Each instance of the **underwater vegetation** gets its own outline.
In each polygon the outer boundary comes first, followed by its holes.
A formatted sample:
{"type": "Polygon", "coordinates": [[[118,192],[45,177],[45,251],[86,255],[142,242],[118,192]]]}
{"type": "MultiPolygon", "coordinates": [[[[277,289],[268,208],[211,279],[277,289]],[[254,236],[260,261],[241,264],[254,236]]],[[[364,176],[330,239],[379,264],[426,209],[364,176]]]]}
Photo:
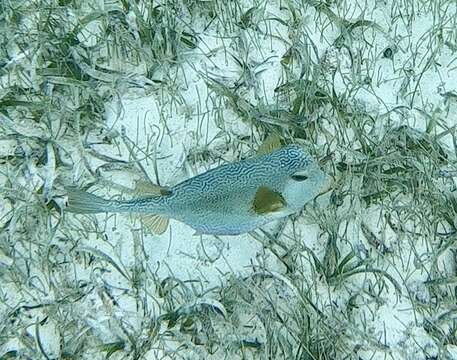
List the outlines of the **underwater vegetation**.
{"type": "Polygon", "coordinates": [[[0,359],[457,359],[455,240],[457,235],[456,165],[457,89],[457,3],[451,0],[425,1],[269,1],[171,0],[158,2],[121,0],[89,1],[55,0],[19,1],[3,0],[0,9],[0,359]]]}

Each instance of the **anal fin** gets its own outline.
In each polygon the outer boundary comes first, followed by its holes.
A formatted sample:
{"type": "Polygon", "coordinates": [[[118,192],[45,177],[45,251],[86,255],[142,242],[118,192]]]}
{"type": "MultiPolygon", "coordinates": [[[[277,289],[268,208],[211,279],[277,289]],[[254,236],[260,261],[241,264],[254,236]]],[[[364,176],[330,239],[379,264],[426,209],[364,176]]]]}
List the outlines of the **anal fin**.
{"type": "Polygon", "coordinates": [[[140,218],[143,225],[144,226],[149,229],[152,233],[159,235],[163,234],[167,229],[169,224],[169,220],[167,217],[155,214],[150,214],[146,215],[140,215],[140,218]]]}

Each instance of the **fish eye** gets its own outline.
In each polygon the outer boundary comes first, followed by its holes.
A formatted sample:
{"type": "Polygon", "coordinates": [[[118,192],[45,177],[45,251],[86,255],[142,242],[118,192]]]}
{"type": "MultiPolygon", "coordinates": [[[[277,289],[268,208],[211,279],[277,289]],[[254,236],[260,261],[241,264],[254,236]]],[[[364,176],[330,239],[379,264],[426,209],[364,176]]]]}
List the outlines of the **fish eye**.
{"type": "Polygon", "coordinates": [[[306,181],[308,178],[308,176],[301,174],[295,174],[291,176],[292,179],[296,181],[306,181]]]}

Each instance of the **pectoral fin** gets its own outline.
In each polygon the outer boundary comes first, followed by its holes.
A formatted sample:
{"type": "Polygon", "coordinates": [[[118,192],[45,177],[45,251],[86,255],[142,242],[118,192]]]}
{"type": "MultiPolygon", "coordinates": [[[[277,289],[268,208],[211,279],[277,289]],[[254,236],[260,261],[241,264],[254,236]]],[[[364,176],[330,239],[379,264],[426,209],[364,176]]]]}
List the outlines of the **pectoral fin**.
{"type": "Polygon", "coordinates": [[[169,196],[173,193],[172,192],[169,188],[157,185],[148,181],[142,180],[137,180],[135,184],[135,190],[134,190],[138,195],[147,196],[169,196]]]}
{"type": "Polygon", "coordinates": [[[267,214],[281,211],[285,209],[287,205],[287,203],[284,198],[280,193],[269,188],[265,186],[260,186],[257,191],[253,199],[252,208],[256,214],[261,215],[265,215],[267,214]]]}
{"type": "Polygon", "coordinates": [[[257,150],[257,155],[263,155],[268,154],[282,147],[281,141],[281,137],[277,133],[273,133],[269,135],[268,135],[261,145],[259,147],[257,150]]]}
{"type": "Polygon", "coordinates": [[[151,215],[140,215],[141,220],[142,224],[152,232],[155,234],[160,235],[164,233],[167,229],[168,228],[169,220],[168,218],[160,215],[153,214],[151,215]]]}

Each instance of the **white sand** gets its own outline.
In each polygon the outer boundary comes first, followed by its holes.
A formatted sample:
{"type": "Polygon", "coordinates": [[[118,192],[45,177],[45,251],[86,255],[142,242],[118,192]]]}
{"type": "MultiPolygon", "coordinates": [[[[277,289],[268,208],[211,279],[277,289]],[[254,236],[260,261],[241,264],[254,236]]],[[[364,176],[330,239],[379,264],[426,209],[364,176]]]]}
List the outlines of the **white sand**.
{"type": "MultiPolygon", "coordinates": [[[[156,181],[155,160],[160,184],[170,186],[220,164],[252,154],[258,144],[259,132],[240,118],[229,105],[209,89],[202,73],[233,87],[242,75],[251,87],[240,92],[245,100],[260,107],[274,107],[278,99],[275,89],[287,79],[281,60],[295,35],[285,25],[271,19],[277,17],[290,24],[290,14],[275,1],[262,5],[256,16],[271,20],[258,22],[258,30],[236,28],[223,34],[217,24],[207,27],[204,19],[182,16],[199,35],[198,49],[184,49],[179,64],[156,72],[153,78],[165,82],[162,90],[156,84],[139,89],[125,84],[127,78],[150,85],[144,74],[148,64],[126,65],[115,57],[102,66],[124,73],[123,84],[116,87],[115,96],[105,104],[105,131],[90,134],[88,142],[99,142],[105,135],[114,134],[119,147],[107,144],[93,145],[94,150],[115,159],[134,160],[121,139],[124,134],[134,145],[133,151],[152,181],[156,181]],[[248,63],[258,75],[250,77],[244,74],[231,55],[248,63]],[[209,150],[210,157],[194,161],[187,155],[209,150]],[[263,31],[275,36],[262,36],[263,31]]],[[[194,294],[181,294],[179,306],[190,306],[201,299],[223,309],[214,288],[226,285],[229,279],[242,279],[258,271],[277,273],[287,279],[286,268],[271,252],[249,234],[233,237],[195,236],[189,226],[173,220],[165,233],[159,236],[146,232],[134,216],[101,214],[91,218],[68,219],[81,254],[77,262],[65,268],[75,284],[83,280],[96,288],[85,297],[73,303],[72,313],[85,324],[85,332],[91,333],[92,345],[126,340],[126,328],[145,342],[149,336],[144,323],[179,304],[170,304],[158,294],[158,282],[173,277],[196,289],[194,294]],[[121,273],[132,275],[136,270],[141,293],[121,273]],[[99,259],[97,269],[88,264],[88,253],[99,259]],[[121,272],[114,268],[107,257],[120,266],[121,272]],[[99,232],[97,236],[94,227],[97,222],[99,232]]],[[[425,329],[440,314],[455,307],[444,300],[438,312],[428,316],[420,311],[420,305],[432,302],[426,284],[433,269],[452,274],[453,257],[447,252],[434,263],[430,255],[430,234],[400,235],[387,224],[383,207],[379,205],[350,204],[346,198],[336,214],[327,213],[328,221],[348,218],[347,241],[337,243],[342,258],[355,249],[355,260],[365,259],[367,267],[384,271],[399,284],[400,290],[384,278],[386,289],[379,289],[380,278],[364,271],[336,284],[327,284],[324,277],[317,273],[312,259],[303,249],[302,271],[310,276],[305,281],[313,293],[309,295],[324,315],[346,329],[344,346],[352,346],[355,359],[457,359],[455,344],[442,345],[425,329]],[[383,255],[373,245],[362,226],[370,230],[389,252],[383,255]]],[[[395,126],[406,125],[423,132],[433,120],[439,130],[457,125],[456,101],[442,94],[457,93],[456,53],[436,39],[437,13],[418,13],[409,27],[390,14],[395,2],[368,1],[363,7],[348,4],[344,19],[354,21],[362,17],[377,23],[385,33],[364,27],[353,29],[352,58],[346,49],[330,46],[340,33],[337,26],[315,23],[316,9],[308,8],[301,19],[316,47],[317,55],[310,57],[316,62],[337,69],[334,84],[336,94],[342,96],[356,84],[348,102],[378,119],[371,134],[378,135],[395,126]],[[381,57],[386,47],[396,45],[393,60],[381,57]],[[419,75],[423,70],[415,96],[411,95],[419,75]],[[362,86],[367,77],[371,78],[371,86],[362,86]],[[415,79],[407,83],[408,75],[415,79]],[[436,56],[428,62],[435,50],[436,56]]],[[[316,205],[309,204],[304,215],[286,224],[283,242],[290,244],[294,235],[323,262],[328,236],[312,217],[326,212],[330,200],[328,196],[316,205]]],[[[31,319],[27,332],[36,341],[38,328],[40,341],[50,358],[62,356],[59,344],[63,336],[53,318],[38,327],[35,323],[47,316],[47,307],[29,311],[31,319]]],[[[145,359],[173,359],[173,352],[166,352],[187,343],[186,358],[224,359],[224,350],[211,354],[174,328],[174,340],[163,341],[144,355],[145,359]]],[[[243,330],[220,328],[217,337],[233,340],[235,335],[252,341],[269,342],[268,334],[248,309],[235,310],[243,330]]],[[[363,157],[350,142],[356,135],[347,127],[347,144],[329,144],[321,134],[315,147],[322,155],[328,146],[339,160],[345,154],[349,162],[363,157]]],[[[38,189],[49,177],[50,169],[30,161],[25,172],[18,177],[18,183],[38,189]]],[[[146,178],[139,169],[102,171],[103,179],[132,189],[136,180],[146,178]]],[[[86,182],[90,177],[84,167],[82,152],[72,139],[64,139],[76,167],[65,176],[75,181],[86,182]]],[[[98,45],[103,32],[101,19],[84,25],[77,37],[87,47],[98,45]]],[[[49,284],[45,284],[46,296],[34,291],[29,304],[42,303],[62,296],[49,284]]],[[[276,295],[278,308],[300,302],[286,282],[283,292],[276,295]]],[[[0,355],[24,347],[18,336],[0,344],[0,355]]],[[[11,285],[4,285],[0,291],[8,296],[8,304],[14,308],[21,297],[11,285]]],[[[310,120],[323,122],[330,134],[335,134],[335,122],[324,114],[311,114],[310,120]]],[[[69,256],[71,245],[54,238],[48,241],[69,256]]],[[[12,266],[14,259],[0,248],[0,266],[12,266]]],[[[440,138],[449,151],[455,151],[450,131],[440,138]]],[[[10,155],[13,143],[1,140],[0,147],[1,156],[10,155]]],[[[93,169],[106,162],[84,153],[93,169]]],[[[104,353],[92,349],[85,353],[85,358],[104,358],[104,353]]],[[[11,210],[10,201],[0,204],[2,216],[11,210]]],[[[123,352],[115,352],[111,359],[122,359],[129,349],[128,344],[123,352]]],[[[119,188],[115,187],[99,194],[106,196],[119,194],[119,188]]],[[[402,225],[413,233],[416,225],[405,220],[402,225]]],[[[129,12],[127,22],[136,25],[136,14],[129,12]]],[[[36,277],[46,283],[45,273],[37,269],[36,277]]],[[[398,204],[406,207],[411,199],[406,195],[398,204]]],[[[20,122],[16,128],[39,134],[41,129],[24,130],[20,122]]],[[[26,61],[17,48],[16,62],[26,61]]],[[[454,330],[444,323],[440,325],[447,334],[454,330]]],[[[448,13],[456,12],[456,3],[449,4],[448,13]]],[[[274,232],[278,223],[265,228],[274,232]]],[[[301,69],[297,67],[290,71],[299,75],[301,69]]],[[[327,78],[318,80],[332,81],[330,69],[327,78]]],[[[163,335],[167,329],[163,326],[158,331],[163,335]]],[[[246,2],[244,12],[253,5],[246,2]]],[[[107,10],[102,3],[94,7],[107,10]]],[[[336,231],[343,237],[344,228],[336,231]]]]}

